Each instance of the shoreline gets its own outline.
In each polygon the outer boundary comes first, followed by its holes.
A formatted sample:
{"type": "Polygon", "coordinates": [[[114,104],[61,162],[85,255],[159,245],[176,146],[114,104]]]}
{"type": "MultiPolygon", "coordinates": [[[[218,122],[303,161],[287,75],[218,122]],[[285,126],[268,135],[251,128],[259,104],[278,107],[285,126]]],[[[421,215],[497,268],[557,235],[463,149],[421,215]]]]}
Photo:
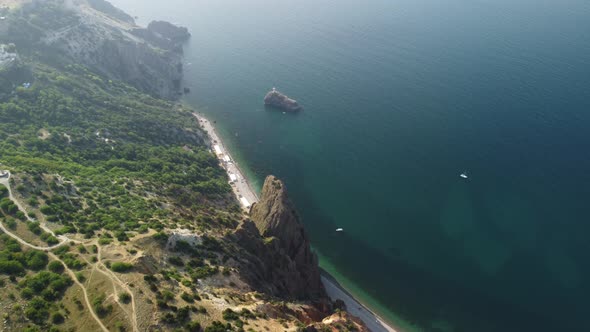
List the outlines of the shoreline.
{"type": "Polygon", "coordinates": [[[375,332],[402,332],[398,327],[393,327],[391,323],[386,321],[378,315],[367,305],[359,300],[343,286],[339,283],[337,279],[325,270],[320,267],[320,273],[322,282],[329,296],[332,300],[341,299],[346,305],[346,311],[352,315],[362,320],[370,331],[375,332]]]}
{"type": "MultiPolygon", "coordinates": [[[[230,184],[244,211],[249,212],[249,207],[259,199],[257,195],[250,185],[249,181],[226,149],[221,138],[217,133],[213,123],[212,123],[202,114],[193,111],[193,115],[205,131],[209,139],[212,151],[217,157],[230,178],[230,184]],[[238,177],[234,182],[232,175],[238,177]]],[[[336,278],[321,268],[321,279],[328,295],[332,300],[341,299],[346,305],[346,311],[363,321],[369,330],[373,332],[402,332],[395,329],[371,310],[368,306],[358,300],[338,282],[336,278]]]]}
{"type": "Polygon", "coordinates": [[[226,171],[230,180],[230,184],[233,191],[244,211],[248,212],[251,205],[259,200],[258,196],[239,166],[225,147],[213,124],[203,115],[193,111],[193,115],[197,120],[201,128],[205,130],[210,142],[212,152],[217,156],[222,166],[226,171]]]}

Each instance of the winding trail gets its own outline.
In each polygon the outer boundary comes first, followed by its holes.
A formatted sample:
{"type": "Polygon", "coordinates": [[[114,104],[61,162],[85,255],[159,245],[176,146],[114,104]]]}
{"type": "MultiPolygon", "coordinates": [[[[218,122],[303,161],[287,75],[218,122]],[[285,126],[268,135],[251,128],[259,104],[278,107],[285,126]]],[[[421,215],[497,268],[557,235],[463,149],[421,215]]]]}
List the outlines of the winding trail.
{"type": "MultiPolygon", "coordinates": [[[[60,243],[52,246],[45,247],[33,246],[29,244],[33,248],[39,250],[49,250],[54,249],[66,243],[69,239],[62,235],[56,236],[54,232],[45,225],[45,223],[42,223],[32,218],[27,214],[26,210],[14,196],[9,181],[11,174],[9,171],[3,171],[8,174],[7,176],[0,178],[0,184],[2,184],[8,189],[8,193],[9,197],[18,208],[18,209],[24,213],[28,221],[33,222],[38,222],[41,228],[45,231],[49,233],[59,239],[60,239],[60,243]]],[[[19,238],[14,235],[8,234],[12,237],[16,239],[20,242],[24,244],[23,240],[19,238]]],[[[2,225],[3,231],[7,232],[3,226],[2,225]]]]}
{"type": "Polygon", "coordinates": [[[82,289],[85,301],[90,313],[99,325],[104,332],[109,332],[109,331],[96,314],[93,309],[89,299],[87,291],[85,287],[77,278],[74,272],[70,269],[67,266],[61,259],[51,252],[49,252],[49,256],[56,260],[61,262],[65,266],[65,270],[75,283],[82,289]]]}
{"type": "MultiPolygon", "coordinates": [[[[33,249],[46,251],[51,258],[62,263],[66,271],[73,281],[82,289],[85,301],[90,313],[104,332],[109,332],[109,331],[96,314],[93,309],[90,302],[87,291],[83,284],[79,282],[75,274],[60,258],[50,251],[65,244],[70,241],[77,243],[81,241],[71,240],[63,235],[58,237],[63,241],[58,244],[51,246],[42,247],[33,245],[25,241],[16,235],[7,230],[1,222],[0,224],[0,228],[4,233],[13,238],[23,245],[33,249]]],[[[25,209],[23,207],[14,197],[12,193],[9,180],[11,175],[8,171],[8,176],[0,178],[0,184],[2,184],[8,189],[9,197],[22,212],[24,212],[30,222],[37,222],[28,216],[25,209]]],[[[43,224],[39,223],[41,228],[55,236],[55,234],[43,224]]]]}
{"type": "MultiPolygon", "coordinates": [[[[135,297],[132,290],[128,287],[126,282],[121,281],[111,270],[106,267],[102,261],[101,247],[97,243],[97,269],[108,277],[112,281],[114,286],[117,282],[120,287],[124,290],[130,295],[131,299],[131,318],[132,327],[134,332],[139,332],[137,321],[136,308],[135,301],[135,297]]],[[[113,294],[115,295],[115,300],[118,304],[117,294],[113,294]]]]}

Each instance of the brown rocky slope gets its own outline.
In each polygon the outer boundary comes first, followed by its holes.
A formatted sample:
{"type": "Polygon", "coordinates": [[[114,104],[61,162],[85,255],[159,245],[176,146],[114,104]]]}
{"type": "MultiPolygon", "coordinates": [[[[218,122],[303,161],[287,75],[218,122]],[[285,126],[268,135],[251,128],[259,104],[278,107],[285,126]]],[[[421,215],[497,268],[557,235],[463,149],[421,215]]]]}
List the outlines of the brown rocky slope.
{"type": "Polygon", "coordinates": [[[249,252],[250,268],[243,270],[249,273],[245,276],[255,288],[266,288],[267,292],[273,295],[289,299],[310,300],[326,303],[327,297],[320,279],[320,274],[316,255],[311,251],[308,237],[282,182],[273,176],[267,176],[262,191],[260,201],[254,204],[250,211],[251,221],[246,221],[238,228],[234,234],[238,243],[249,252]]]}

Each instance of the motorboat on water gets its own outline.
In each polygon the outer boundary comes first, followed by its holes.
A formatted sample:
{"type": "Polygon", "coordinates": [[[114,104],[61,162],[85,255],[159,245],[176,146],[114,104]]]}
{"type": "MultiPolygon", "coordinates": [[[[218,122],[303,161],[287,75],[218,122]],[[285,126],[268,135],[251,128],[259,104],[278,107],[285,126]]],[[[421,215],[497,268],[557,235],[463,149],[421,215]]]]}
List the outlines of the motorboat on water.
{"type": "Polygon", "coordinates": [[[343,232],[343,228],[338,228],[337,227],[336,232],[343,232]]]}
{"type": "Polygon", "coordinates": [[[464,172],[460,174],[460,177],[464,179],[468,179],[468,176],[466,172],[464,172]]]}

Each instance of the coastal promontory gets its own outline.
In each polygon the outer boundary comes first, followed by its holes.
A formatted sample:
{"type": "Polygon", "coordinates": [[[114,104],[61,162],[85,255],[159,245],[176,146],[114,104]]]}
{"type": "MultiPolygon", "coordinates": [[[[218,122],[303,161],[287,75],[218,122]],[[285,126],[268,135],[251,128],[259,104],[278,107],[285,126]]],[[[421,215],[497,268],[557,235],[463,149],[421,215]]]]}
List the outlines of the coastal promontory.
{"type": "Polygon", "coordinates": [[[290,98],[284,94],[274,88],[268,92],[264,98],[264,104],[267,106],[287,111],[291,112],[295,112],[299,111],[303,109],[296,100],[290,98]]]}

